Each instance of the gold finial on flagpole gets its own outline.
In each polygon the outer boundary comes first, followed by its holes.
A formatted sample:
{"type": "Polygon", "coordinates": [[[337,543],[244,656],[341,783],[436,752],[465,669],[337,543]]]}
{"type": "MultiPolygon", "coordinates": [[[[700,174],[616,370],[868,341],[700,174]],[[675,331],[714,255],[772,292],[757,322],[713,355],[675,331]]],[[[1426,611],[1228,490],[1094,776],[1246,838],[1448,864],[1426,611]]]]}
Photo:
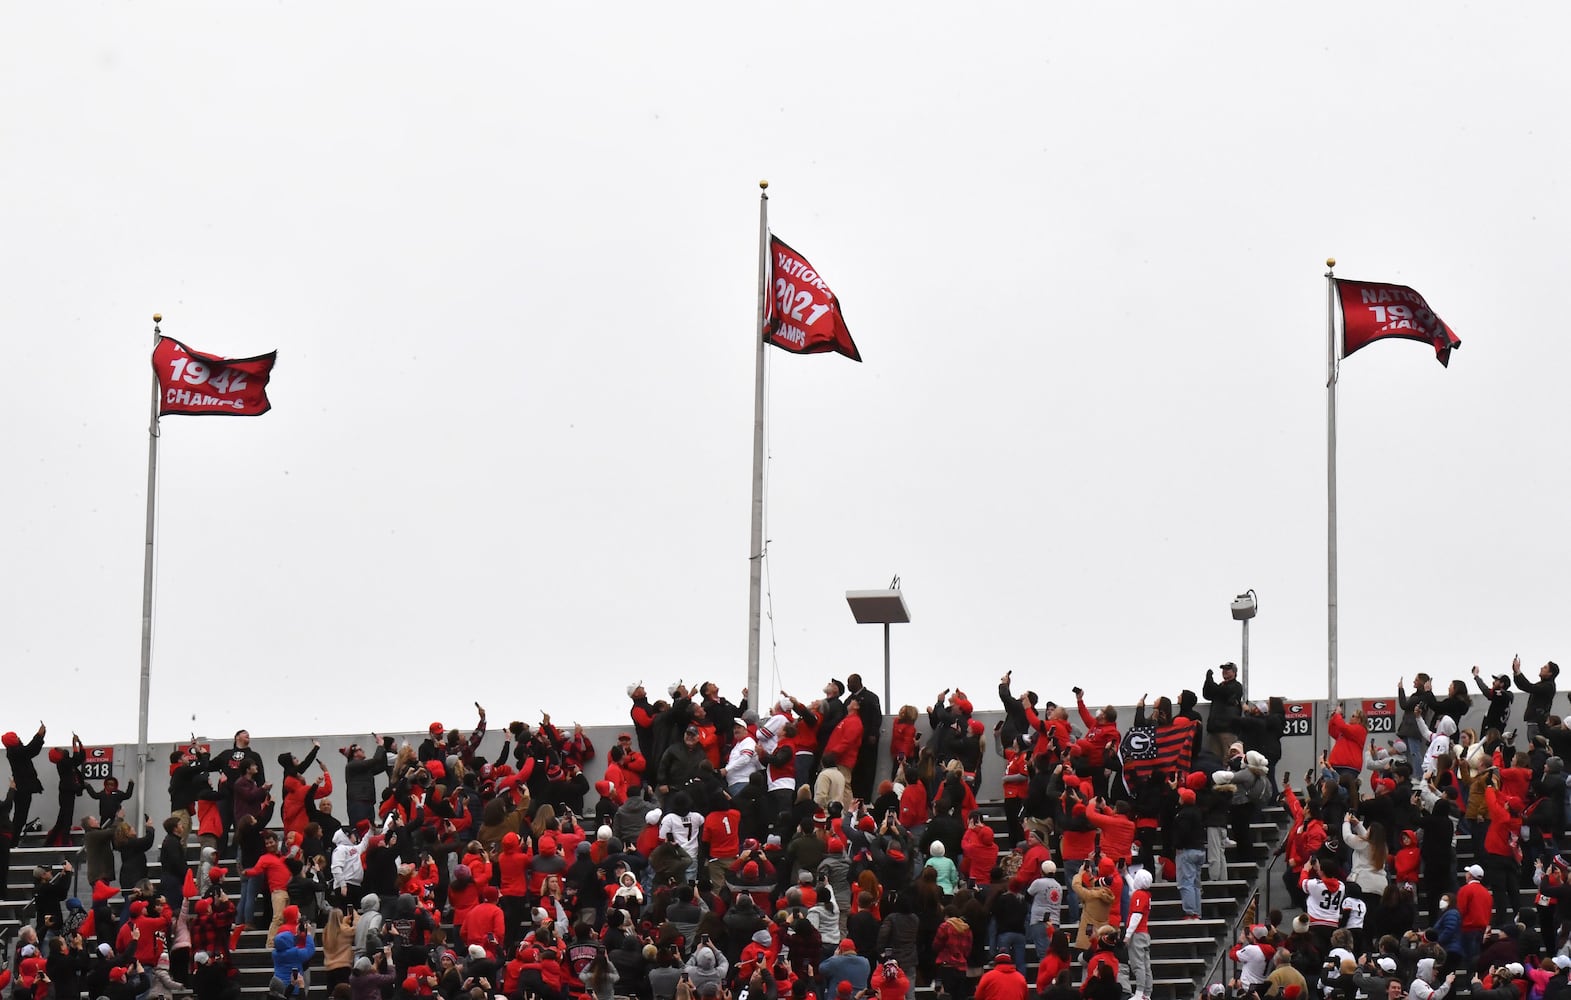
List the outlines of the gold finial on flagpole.
{"type": "Polygon", "coordinates": [[[1336,265],[1336,259],[1333,257],[1328,257],[1326,260],[1326,266],[1329,268],[1334,268],[1336,265]]]}
{"type": "Polygon", "coordinates": [[[769,186],[769,181],[766,179],[761,179],[759,182],[759,188],[766,190],[769,186]]]}
{"type": "Polygon", "coordinates": [[[154,313],[152,318],[155,324],[160,323],[162,318],[160,313],[154,313]]]}

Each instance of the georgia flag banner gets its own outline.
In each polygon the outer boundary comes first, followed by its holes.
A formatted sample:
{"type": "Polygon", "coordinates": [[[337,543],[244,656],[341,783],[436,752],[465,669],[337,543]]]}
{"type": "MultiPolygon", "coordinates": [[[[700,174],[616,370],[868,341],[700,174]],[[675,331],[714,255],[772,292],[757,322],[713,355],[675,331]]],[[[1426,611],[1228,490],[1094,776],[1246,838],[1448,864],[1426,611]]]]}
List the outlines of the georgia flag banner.
{"type": "Polygon", "coordinates": [[[169,337],[160,337],[152,355],[152,364],[160,385],[160,414],[259,416],[271,408],[265,391],[278,352],[243,359],[227,359],[194,350],[169,337]]]}
{"type": "Polygon", "coordinates": [[[803,256],[771,234],[770,241],[770,270],[771,288],[766,303],[764,334],[769,342],[786,351],[802,354],[836,352],[858,362],[862,360],[845,324],[838,300],[818,273],[803,256]]]}
{"type": "Polygon", "coordinates": [[[1344,320],[1342,357],[1346,357],[1373,341],[1389,338],[1409,339],[1429,343],[1434,347],[1437,359],[1443,366],[1448,366],[1450,351],[1462,343],[1447,325],[1431,310],[1422,296],[1410,287],[1392,284],[1336,279],[1344,320]]]}

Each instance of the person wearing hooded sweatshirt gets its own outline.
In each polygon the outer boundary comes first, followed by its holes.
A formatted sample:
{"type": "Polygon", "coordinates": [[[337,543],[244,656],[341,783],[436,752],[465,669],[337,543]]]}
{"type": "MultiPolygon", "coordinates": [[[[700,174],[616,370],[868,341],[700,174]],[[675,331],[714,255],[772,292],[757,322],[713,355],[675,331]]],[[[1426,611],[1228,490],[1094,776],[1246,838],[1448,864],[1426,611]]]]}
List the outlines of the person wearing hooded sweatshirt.
{"type": "Polygon", "coordinates": [[[1455,719],[1448,715],[1439,718],[1433,730],[1426,724],[1421,716],[1415,716],[1415,724],[1421,737],[1427,744],[1427,748],[1422,758],[1422,773],[1426,778],[1436,773],[1436,759],[1442,755],[1452,753],[1453,740],[1457,730],[1455,719]]]}
{"type": "Polygon", "coordinates": [[[33,737],[24,744],[15,732],[7,732],[0,736],[10,768],[15,791],[11,811],[11,822],[17,841],[27,832],[32,797],[44,790],[33,762],[42,750],[47,727],[41,722],[33,737]]]}
{"type": "Polygon", "coordinates": [[[729,970],[729,964],[725,956],[717,946],[707,939],[700,939],[684,969],[690,980],[695,991],[701,992],[707,985],[721,986],[729,970]]]}
{"type": "MultiPolygon", "coordinates": [[[[273,940],[271,957],[273,969],[273,982],[270,987],[275,990],[286,989],[292,996],[296,991],[290,987],[300,980],[302,986],[305,968],[315,954],[315,941],[310,934],[305,935],[303,943],[297,945],[295,934],[287,930],[280,930],[273,940]]],[[[303,988],[299,994],[305,994],[303,988]]]]}
{"type": "Polygon", "coordinates": [[[973,935],[970,925],[960,915],[958,908],[951,904],[945,910],[945,919],[939,924],[932,946],[936,954],[935,963],[936,973],[945,993],[956,1000],[968,1000],[971,990],[968,970],[973,941],[973,935]]]}
{"type": "Polygon", "coordinates": [[[1408,997],[1412,1000],[1445,1000],[1456,977],[1454,972],[1447,975],[1438,987],[1434,985],[1437,979],[1435,959],[1426,957],[1418,960],[1414,979],[1408,989],[1408,997]]]}
{"type": "Polygon", "coordinates": [[[979,812],[972,814],[970,824],[962,839],[962,875],[976,885],[984,886],[992,882],[992,872],[997,863],[999,852],[992,829],[984,823],[979,812]]]}
{"type": "Polygon", "coordinates": [[[380,909],[380,898],[374,893],[368,893],[360,900],[359,917],[354,927],[353,948],[357,960],[380,952],[382,946],[381,931],[384,919],[380,909]]]}
{"type": "Polygon", "coordinates": [[[1153,987],[1151,957],[1150,917],[1151,899],[1149,890],[1152,880],[1151,873],[1143,868],[1132,873],[1129,877],[1131,892],[1128,917],[1125,926],[1125,937],[1131,974],[1135,988],[1135,1000],[1145,1000],[1151,996],[1153,987]]]}

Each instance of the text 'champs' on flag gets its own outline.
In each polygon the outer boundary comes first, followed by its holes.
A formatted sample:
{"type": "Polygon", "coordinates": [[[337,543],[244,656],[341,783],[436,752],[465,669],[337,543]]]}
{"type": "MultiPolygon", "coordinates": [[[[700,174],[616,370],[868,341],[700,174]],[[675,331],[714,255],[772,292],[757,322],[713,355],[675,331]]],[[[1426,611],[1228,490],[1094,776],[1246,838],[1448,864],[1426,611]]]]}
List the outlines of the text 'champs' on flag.
{"type": "Polygon", "coordinates": [[[1448,366],[1450,351],[1462,343],[1448,326],[1430,309],[1424,297],[1410,287],[1392,284],[1336,279],[1344,323],[1342,356],[1346,357],[1373,341],[1390,338],[1409,339],[1429,343],[1434,347],[1437,359],[1443,366],[1448,366]]]}
{"type": "Polygon", "coordinates": [[[278,352],[243,359],[227,359],[194,350],[171,338],[160,337],[153,352],[152,365],[160,386],[160,414],[259,416],[271,409],[266,390],[278,352]]]}
{"type": "Polygon", "coordinates": [[[770,289],[767,298],[764,332],[769,342],[786,351],[803,354],[835,352],[860,362],[861,357],[848,331],[837,298],[810,263],[802,255],[771,234],[770,243],[770,289]]]}

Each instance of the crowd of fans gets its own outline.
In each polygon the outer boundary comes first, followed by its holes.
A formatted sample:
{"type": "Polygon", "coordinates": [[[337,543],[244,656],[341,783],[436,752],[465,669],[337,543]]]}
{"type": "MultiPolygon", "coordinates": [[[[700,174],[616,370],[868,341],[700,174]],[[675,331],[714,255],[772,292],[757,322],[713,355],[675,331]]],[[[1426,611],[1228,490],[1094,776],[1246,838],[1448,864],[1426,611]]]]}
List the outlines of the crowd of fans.
{"type": "MultiPolygon", "coordinates": [[[[46,841],[68,843],[81,793],[97,801],[81,822],[85,871],[39,867],[5,983],[15,1000],[161,1000],[189,992],[203,1000],[237,997],[236,949],[246,928],[266,929],[273,1000],[301,996],[314,979],[347,1000],[636,997],[652,1000],[905,998],[929,982],[953,1000],[1000,1000],[1143,997],[1153,994],[1150,886],[1175,880],[1184,919],[1201,919],[1204,883],[1229,878],[1228,860],[1257,861],[1251,827],[1262,805],[1281,800],[1294,818],[1283,847],[1285,884],[1304,914],[1247,928],[1231,952],[1238,975],[1220,991],[1439,999],[1464,989],[1493,1000],[1567,1000],[1565,920],[1571,907],[1571,868],[1557,849],[1568,797],[1561,761],[1571,733],[1549,710],[1558,668],[1549,663],[1532,682],[1519,672],[1478,685],[1490,706],[1482,734],[1459,726],[1471,697],[1460,682],[1438,700],[1424,674],[1399,691],[1399,739],[1377,746],[1357,712],[1330,716],[1331,748],[1298,786],[1278,772],[1286,714],[1281,699],[1247,703],[1231,663],[1205,676],[1206,718],[1193,691],[1140,703],[1122,731],[1116,707],[1055,704],[1000,678],[1003,719],[988,729],[965,692],[945,689],[925,709],[899,708],[881,761],[883,706],[854,674],[806,703],[786,693],[761,706],[729,702],[714,684],[672,685],[654,702],[641,683],[628,686],[631,724],[605,752],[603,777],[591,784],[585,771],[600,753],[581,728],[511,722],[490,754],[485,709],[467,735],[436,722],[418,746],[379,736],[338,749],[341,765],[330,769],[319,746],[264,762],[241,730],[228,748],[178,747],[168,761],[171,814],[159,824],[123,815],[129,788],[83,782],[81,741],[48,754],[59,775],[60,817],[46,841]],[[1006,833],[1001,841],[977,809],[976,793],[989,758],[1001,767],[1006,833]],[[1455,831],[1482,843],[1482,863],[1457,872],[1455,831]],[[1513,685],[1528,693],[1521,732],[1508,728],[1513,685]],[[1517,912],[1524,864],[1538,887],[1534,908],[1517,912]],[[331,805],[337,769],[345,815],[331,805]]],[[[0,852],[28,828],[45,728],[28,741],[4,734],[12,781],[0,822],[0,852]]]]}

